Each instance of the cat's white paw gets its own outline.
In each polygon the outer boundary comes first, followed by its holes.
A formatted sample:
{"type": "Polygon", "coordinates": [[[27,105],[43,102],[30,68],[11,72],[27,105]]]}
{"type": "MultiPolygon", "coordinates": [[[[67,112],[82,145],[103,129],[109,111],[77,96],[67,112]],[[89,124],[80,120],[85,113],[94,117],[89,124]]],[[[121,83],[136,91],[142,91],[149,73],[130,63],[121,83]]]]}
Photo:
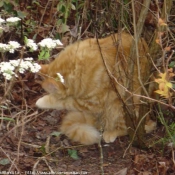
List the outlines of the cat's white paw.
{"type": "Polygon", "coordinates": [[[54,105],[52,104],[55,104],[54,101],[55,103],[54,99],[49,96],[50,95],[46,95],[42,97],[37,100],[36,105],[38,108],[45,109],[49,109],[52,108],[50,109],[54,108],[54,105]]]}
{"type": "Polygon", "coordinates": [[[117,137],[124,136],[128,134],[127,131],[127,129],[125,128],[121,128],[123,129],[115,129],[111,131],[107,130],[108,131],[104,131],[103,136],[104,141],[107,143],[114,142],[117,137]]]}
{"type": "Polygon", "coordinates": [[[103,136],[104,141],[107,143],[114,142],[117,137],[117,132],[115,131],[104,131],[103,136]]]}
{"type": "Polygon", "coordinates": [[[36,106],[39,108],[45,108],[46,106],[45,102],[44,97],[40,98],[39,98],[36,103],[36,106]]]}

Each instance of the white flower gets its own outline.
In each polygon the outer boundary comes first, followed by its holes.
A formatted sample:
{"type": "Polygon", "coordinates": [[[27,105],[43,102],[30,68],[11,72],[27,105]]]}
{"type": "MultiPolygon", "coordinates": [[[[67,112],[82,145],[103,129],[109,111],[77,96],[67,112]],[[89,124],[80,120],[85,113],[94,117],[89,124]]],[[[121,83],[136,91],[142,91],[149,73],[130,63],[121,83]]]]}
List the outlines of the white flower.
{"type": "Polygon", "coordinates": [[[16,60],[11,60],[8,62],[1,62],[0,65],[0,74],[1,72],[3,76],[8,80],[10,80],[14,74],[17,78],[17,74],[15,74],[15,69],[18,68],[19,73],[26,73],[24,72],[28,70],[34,73],[38,72],[40,70],[41,66],[39,64],[31,62],[33,61],[33,58],[25,58],[24,60],[20,59],[16,60]]]}
{"type": "Polygon", "coordinates": [[[21,47],[19,43],[15,41],[10,41],[8,42],[9,44],[9,50],[7,50],[11,53],[14,53],[14,49],[15,50],[21,47]]]}
{"type": "Polygon", "coordinates": [[[20,59],[16,60],[10,60],[9,63],[15,67],[19,66],[20,60],[20,59]]]}
{"type": "Polygon", "coordinates": [[[62,75],[59,73],[57,73],[57,75],[62,83],[64,83],[64,79],[62,75]]]}
{"type": "Polygon", "coordinates": [[[26,46],[27,46],[33,51],[37,50],[38,48],[37,44],[31,39],[27,39],[26,46]]]}
{"type": "Polygon", "coordinates": [[[55,44],[51,38],[47,38],[45,39],[44,39],[40,42],[37,44],[40,45],[42,47],[47,47],[48,49],[52,49],[56,47],[56,42],[55,44]]]}
{"type": "Polygon", "coordinates": [[[9,45],[15,49],[19,48],[20,47],[21,47],[19,43],[15,41],[9,41],[9,43],[8,41],[9,45]]]}
{"type": "Polygon", "coordinates": [[[0,72],[11,72],[16,68],[8,62],[3,62],[1,63],[0,64],[0,72]]]}
{"type": "Polygon", "coordinates": [[[33,67],[30,68],[31,72],[35,73],[39,71],[41,68],[41,66],[39,64],[35,63],[33,63],[33,67]]]}
{"type": "Polygon", "coordinates": [[[58,45],[64,45],[59,41],[61,40],[52,40],[51,38],[47,38],[45,39],[44,39],[40,42],[38,44],[39,46],[49,48],[47,49],[52,49],[56,47],[58,45]]]}
{"type": "Polygon", "coordinates": [[[19,72],[22,73],[23,72],[29,68],[28,63],[28,61],[25,61],[21,60],[20,65],[19,64],[20,68],[19,72]]]}
{"type": "Polygon", "coordinates": [[[27,57],[29,58],[24,58],[24,60],[29,61],[33,61],[33,58],[31,57],[27,57]]]}
{"type": "Polygon", "coordinates": [[[21,67],[20,66],[19,71],[22,75],[25,71],[25,68],[21,67]]]}
{"type": "Polygon", "coordinates": [[[7,73],[3,73],[3,76],[8,80],[10,80],[12,78],[12,74],[7,73]]]}
{"type": "Polygon", "coordinates": [[[21,47],[19,43],[15,41],[9,41],[9,44],[6,44],[0,43],[0,52],[5,52],[9,51],[10,53],[14,53],[15,50],[21,47]]]}
{"type": "Polygon", "coordinates": [[[12,22],[12,23],[22,20],[20,18],[16,17],[10,17],[5,20],[8,22],[12,22]]]}
{"type": "Polygon", "coordinates": [[[4,22],[5,22],[5,20],[1,18],[0,19],[0,24],[4,22]]]}
{"type": "Polygon", "coordinates": [[[8,62],[1,62],[0,65],[0,71],[7,80],[10,80],[11,79],[13,74],[15,74],[14,71],[15,67],[8,62]]]}
{"type": "Polygon", "coordinates": [[[0,44],[0,51],[4,52],[9,50],[9,45],[1,43],[0,44]]]}
{"type": "Polygon", "coordinates": [[[57,40],[52,40],[58,45],[63,45],[59,39],[57,40]]]}

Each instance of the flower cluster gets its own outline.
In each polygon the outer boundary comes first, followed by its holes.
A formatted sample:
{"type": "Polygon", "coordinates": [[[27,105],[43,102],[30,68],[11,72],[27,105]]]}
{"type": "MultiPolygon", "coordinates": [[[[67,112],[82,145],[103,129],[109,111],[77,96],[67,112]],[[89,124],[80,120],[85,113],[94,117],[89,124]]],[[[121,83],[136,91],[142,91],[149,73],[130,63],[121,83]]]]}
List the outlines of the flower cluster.
{"type": "Polygon", "coordinates": [[[59,45],[64,45],[59,41],[61,40],[54,40],[50,38],[45,38],[47,39],[44,39],[40,42],[37,44],[41,47],[46,48],[50,50],[54,48],[59,45]]]}
{"type": "Polygon", "coordinates": [[[16,60],[11,60],[8,62],[1,62],[0,65],[0,74],[1,72],[3,76],[8,80],[10,80],[14,74],[17,78],[17,74],[15,72],[16,69],[19,69],[19,72],[22,73],[23,73],[28,70],[34,73],[38,72],[40,70],[41,66],[38,64],[33,62],[33,58],[25,58],[24,60],[20,59],[16,60]]]}
{"type": "Polygon", "coordinates": [[[42,48],[40,49],[45,48],[46,48],[50,50],[55,48],[55,47],[59,45],[64,45],[59,41],[61,40],[54,40],[50,38],[43,39],[42,41],[37,44],[31,39],[28,39],[26,36],[25,39],[25,43],[27,47],[28,47],[33,51],[37,50],[38,49],[38,45],[42,48]]]}
{"type": "Polygon", "coordinates": [[[8,44],[6,44],[0,43],[0,52],[5,52],[9,51],[10,53],[14,53],[15,50],[21,47],[21,46],[18,42],[14,41],[9,41],[8,44]]]}
{"type": "Polygon", "coordinates": [[[0,24],[5,22],[5,20],[1,18],[0,19],[0,24]]]}
{"type": "Polygon", "coordinates": [[[9,50],[9,45],[7,44],[0,43],[0,52],[4,52],[8,50],[9,50]]]}
{"type": "Polygon", "coordinates": [[[10,17],[6,19],[6,21],[4,19],[0,18],[0,24],[5,22],[12,23],[14,23],[20,21],[21,19],[17,17],[10,17]]]}
{"type": "Polygon", "coordinates": [[[17,17],[10,17],[6,19],[6,22],[14,23],[20,21],[21,19],[17,17]]]}
{"type": "Polygon", "coordinates": [[[31,39],[26,39],[26,46],[28,47],[33,51],[37,50],[38,48],[37,44],[31,39]]]}
{"type": "Polygon", "coordinates": [[[1,24],[6,23],[6,25],[11,26],[13,26],[17,24],[17,22],[21,20],[20,18],[16,17],[10,17],[5,20],[0,17],[0,34],[2,34],[3,30],[5,30],[4,26],[1,24]]]}
{"type": "Polygon", "coordinates": [[[15,73],[14,72],[15,67],[13,65],[12,66],[10,62],[1,62],[0,65],[0,73],[2,73],[4,77],[8,80],[10,80],[15,73]]]}
{"type": "MultiPolygon", "coordinates": [[[[18,77],[17,76],[16,72],[23,73],[27,70],[28,70],[34,73],[38,72],[40,68],[41,68],[39,64],[33,62],[33,58],[27,58],[25,59],[11,60],[8,62],[1,62],[0,65],[0,74],[1,74],[8,80],[9,80],[14,76],[18,77]]],[[[32,39],[28,39],[26,36],[25,41],[25,46],[30,48],[31,51],[34,51],[38,49],[38,45],[40,47],[41,51],[41,53],[40,51],[42,57],[50,52],[50,50],[58,46],[59,45],[64,45],[59,41],[61,40],[54,40],[50,38],[43,39],[42,41],[37,44],[32,39]]],[[[15,51],[16,50],[22,47],[18,42],[14,41],[10,41],[6,44],[2,43],[0,43],[0,52],[7,52],[14,53],[15,51]]],[[[12,17],[8,18],[5,20],[0,17],[0,27],[0,32],[3,31],[3,25],[1,25],[3,23],[9,24],[9,26],[12,25],[21,20],[20,18],[16,17],[12,17]]],[[[64,83],[64,79],[61,74],[58,73],[58,76],[61,82],[64,83]]]]}
{"type": "MultiPolygon", "coordinates": [[[[5,52],[9,51],[10,53],[14,53],[15,50],[21,47],[21,46],[18,42],[14,41],[9,41],[9,43],[7,44],[0,43],[0,52],[5,52]]],[[[61,40],[52,40],[51,38],[48,38],[44,39],[40,42],[37,44],[40,45],[40,47],[45,47],[49,49],[50,50],[54,48],[58,45],[64,45],[59,41],[61,40]]],[[[26,46],[30,48],[33,52],[34,51],[38,49],[38,47],[36,43],[31,39],[26,39],[26,46]]]]}
{"type": "Polygon", "coordinates": [[[14,53],[15,50],[21,47],[19,43],[15,41],[10,41],[8,42],[9,44],[8,43],[9,50],[7,50],[11,53],[14,53]]]}

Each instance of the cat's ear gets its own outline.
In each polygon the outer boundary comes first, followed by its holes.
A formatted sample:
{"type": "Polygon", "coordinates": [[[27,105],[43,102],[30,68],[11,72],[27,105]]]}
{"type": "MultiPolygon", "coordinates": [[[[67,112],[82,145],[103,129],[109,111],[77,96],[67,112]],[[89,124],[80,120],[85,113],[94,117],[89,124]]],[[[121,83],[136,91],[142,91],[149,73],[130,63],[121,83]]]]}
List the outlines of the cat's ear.
{"type": "Polygon", "coordinates": [[[42,86],[45,91],[49,93],[54,93],[58,92],[59,88],[58,84],[57,83],[54,79],[47,79],[42,82],[42,86]]]}

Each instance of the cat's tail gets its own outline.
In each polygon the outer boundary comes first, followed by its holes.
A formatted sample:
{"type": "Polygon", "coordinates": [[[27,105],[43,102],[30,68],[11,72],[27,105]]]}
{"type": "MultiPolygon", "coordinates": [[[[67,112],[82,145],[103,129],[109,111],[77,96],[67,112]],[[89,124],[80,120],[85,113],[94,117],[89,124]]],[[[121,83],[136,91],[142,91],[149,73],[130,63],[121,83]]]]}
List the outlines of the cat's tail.
{"type": "Polygon", "coordinates": [[[100,139],[100,134],[96,128],[94,126],[95,122],[94,121],[94,117],[88,114],[80,112],[70,112],[63,120],[61,127],[61,132],[71,139],[72,140],[76,142],[78,142],[85,145],[90,145],[96,143],[98,143],[100,139]]]}

